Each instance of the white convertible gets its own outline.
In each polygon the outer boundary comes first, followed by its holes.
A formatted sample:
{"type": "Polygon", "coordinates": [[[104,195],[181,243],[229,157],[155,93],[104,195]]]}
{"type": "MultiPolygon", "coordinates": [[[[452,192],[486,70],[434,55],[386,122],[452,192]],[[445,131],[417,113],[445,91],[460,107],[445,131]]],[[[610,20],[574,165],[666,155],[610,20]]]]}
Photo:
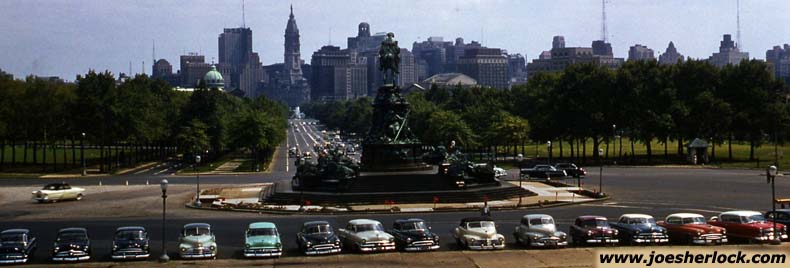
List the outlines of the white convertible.
{"type": "Polygon", "coordinates": [[[85,189],[77,187],[72,187],[68,184],[64,183],[54,183],[46,185],[43,189],[32,192],[32,198],[40,203],[47,202],[54,202],[62,200],[82,200],[84,196],[85,189]]]}
{"type": "Polygon", "coordinates": [[[460,225],[454,228],[452,232],[453,237],[455,238],[459,247],[475,250],[496,249],[503,249],[505,246],[505,237],[497,232],[495,224],[491,218],[487,217],[471,217],[462,219],[460,225]]]}
{"type": "Polygon", "coordinates": [[[385,232],[384,228],[380,222],[374,220],[364,219],[357,219],[349,221],[345,229],[339,229],[337,233],[344,245],[352,249],[356,249],[362,252],[391,251],[396,249],[395,240],[393,236],[385,232]]]}

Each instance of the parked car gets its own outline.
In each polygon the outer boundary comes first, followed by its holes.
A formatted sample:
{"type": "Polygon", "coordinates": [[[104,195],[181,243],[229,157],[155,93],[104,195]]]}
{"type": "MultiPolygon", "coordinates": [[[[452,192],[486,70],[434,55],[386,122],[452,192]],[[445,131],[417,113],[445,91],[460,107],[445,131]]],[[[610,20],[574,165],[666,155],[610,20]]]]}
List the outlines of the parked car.
{"type": "Polygon", "coordinates": [[[89,260],[91,257],[91,251],[90,240],[86,228],[65,228],[58,231],[52,250],[51,260],[57,262],[70,261],[68,262],[89,260]]]}
{"type": "Polygon", "coordinates": [[[529,214],[522,217],[519,225],[515,227],[514,236],[516,243],[529,247],[564,247],[568,245],[567,234],[564,232],[557,230],[553,217],[545,214],[529,214]]]}
{"type": "Polygon", "coordinates": [[[575,178],[578,178],[583,177],[587,175],[587,171],[583,168],[579,167],[573,163],[558,163],[553,166],[558,170],[566,171],[565,172],[567,176],[571,176],[575,178]]]}
{"type": "Polygon", "coordinates": [[[179,238],[179,254],[182,259],[209,258],[216,258],[217,250],[217,246],[216,239],[209,224],[203,223],[190,223],[183,226],[183,228],[179,238]]]}
{"type": "Polygon", "coordinates": [[[53,183],[45,186],[40,190],[32,191],[33,199],[40,203],[47,202],[55,202],[63,200],[82,200],[84,196],[85,189],[77,187],[72,187],[66,183],[53,183]]]}
{"type": "Polygon", "coordinates": [[[457,244],[459,247],[473,250],[502,249],[505,247],[505,237],[497,232],[495,222],[489,217],[469,217],[461,220],[460,224],[452,230],[452,234],[455,239],[457,244]]]}
{"type": "MultiPolygon", "coordinates": [[[[780,223],[786,226],[790,226],[790,209],[777,209],[775,214],[774,215],[773,211],[769,211],[764,214],[768,220],[773,221],[775,220],[778,223],[780,223]]],[[[790,231],[790,227],[786,228],[790,231]]]]}
{"type": "Polygon", "coordinates": [[[34,253],[37,246],[37,239],[31,235],[29,230],[25,229],[10,229],[0,232],[0,264],[15,264],[26,263],[34,253]]]}
{"type": "Polygon", "coordinates": [[[666,228],[671,241],[675,243],[700,244],[722,244],[728,242],[726,229],[708,224],[703,216],[699,214],[689,213],[677,213],[667,216],[665,220],[657,222],[658,225],[666,228]]]}
{"type": "Polygon", "coordinates": [[[669,237],[666,228],[657,225],[655,220],[652,216],[643,214],[625,214],[620,216],[619,221],[609,224],[619,232],[619,239],[621,243],[636,244],[662,244],[669,243],[669,237]]]}
{"type": "Polygon", "coordinates": [[[506,170],[500,167],[496,167],[496,165],[494,168],[495,178],[506,177],[508,174],[506,170]]]}
{"type": "Polygon", "coordinates": [[[306,255],[318,255],[336,253],[342,252],[341,239],[335,234],[331,225],[325,221],[311,221],[304,223],[299,233],[297,233],[297,243],[301,251],[306,255]]]}
{"type": "Polygon", "coordinates": [[[363,252],[392,251],[396,249],[395,244],[395,238],[391,235],[386,233],[381,223],[375,220],[363,219],[356,219],[348,222],[347,226],[338,230],[338,236],[346,247],[363,252]]]}
{"type": "Polygon", "coordinates": [[[566,177],[567,175],[564,170],[560,170],[550,165],[544,164],[535,165],[533,168],[524,168],[520,169],[520,176],[524,177],[533,178],[539,178],[544,179],[555,178],[566,177]]]}
{"type": "Polygon", "coordinates": [[[121,227],[116,229],[113,241],[111,256],[112,259],[145,259],[150,256],[149,247],[149,241],[148,234],[145,229],[145,228],[137,226],[133,226],[129,227],[121,227]]]}
{"type": "Polygon", "coordinates": [[[762,213],[755,211],[730,211],[721,213],[717,216],[712,217],[708,222],[709,224],[727,229],[729,238],[733,240],[739,240],[745,242],[765,242],[774,240],[776,235],[783,240],[787,238],[786,226],[780,223],[776,223],[777,232],[774,232],[774,226],[773,222],[768,222],[762,213]]]}
{"type": "Polygon", "coordinates": [[[439,236],[431,231],[429,225],[428,227],[422,219],[411,218],[413,219],[401,219],[394,221],[392,229],[388,232],[394,236],[397,248],[406,251],[427,251],[439,249],[439,236]]]}
{"type": "Polygon", "coordinates": [[[278,257],[282,255],[282,245],[276,225],[270,222],[257,222],[251,223],[245,233],[245,246],[242,254],[246,257],[278,257]]]}
{"type": "Polygon", "coordinates": [[[598,216],[581,216],[576,218],[574,224],[570,226],[570,235],[575,245],[593,244],[610,245],[619,243],[619,231],[611,227],[606,217],[598,216]]]}

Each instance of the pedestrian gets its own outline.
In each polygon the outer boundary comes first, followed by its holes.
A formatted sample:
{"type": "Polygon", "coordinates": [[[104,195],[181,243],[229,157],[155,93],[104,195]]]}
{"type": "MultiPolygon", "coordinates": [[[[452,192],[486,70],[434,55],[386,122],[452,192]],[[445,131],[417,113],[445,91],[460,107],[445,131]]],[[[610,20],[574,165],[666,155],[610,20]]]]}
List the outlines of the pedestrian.
{"type": "Polygon", "coordinates": [[[487,200],[484,200],[484,204],[481,211],[481,216],[491,217],[490,211],[490,209],[488,205],[487,200]]]}

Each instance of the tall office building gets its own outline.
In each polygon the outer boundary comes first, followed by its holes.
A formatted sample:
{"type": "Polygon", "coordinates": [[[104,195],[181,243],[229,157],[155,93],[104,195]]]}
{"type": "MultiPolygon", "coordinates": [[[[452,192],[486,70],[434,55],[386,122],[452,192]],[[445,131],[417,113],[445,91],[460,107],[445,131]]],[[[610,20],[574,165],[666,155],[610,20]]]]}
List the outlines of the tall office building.
{"type": "Polygon", "coordinates": [[[458,61],[458,68],[460,72],[474,78],[480,85],[492,87],[500,89],[508,89],[510,85],[507,77],[508,67],[508,59],[503,54],[500,48],[475,48],[465,50],[465,54],[458,61]]]}
{"type": "Polygon", "coordinates": [[[211,69],[211,65],[205,62],[205,55],[200,55],[197,53],[191,52],[186,55],[180,55],[180,69],[179,73],[181,80],[180,86],[184,88],[193,88],[197,87],[199,80],[211,69]]]}
{"type": "Polygon", "coordinates": [[[727,65],[735,65],[739,64],[743,60],[748,60],[750,55],[746,52],[741,52],[736,43],[732,39],[730,34],[723,35],[723,39],[720,43],[719,52],[717,53],[713,53],[711,57],[707,60],[713,65],[719,67],[723,67],[727,65]]]}
{"type": "Polygon", "coordinates": [[[790,83],[790,45],[785,44],[782,46],[775,46],[771,49],[766,51],[766,61],[773,66],[775,78],[783,80],[787,83],[790,83]]]}
{"type": "Polygon", "coordinates": [[[628,60],[630,61],[651,60],[655,60],[654,51],[651,49],[647,47],[640,44],[634,44],[636,45],[630,47],[629,49],[629,53],[628,60]]]}
{"type": "Polygon", "coordinates": [[[670,41],[670,42],[664,53],[659,56],[659,63],[662,64],[670,65],[678,63],[679,61],[682,62],[684,61],[684,58],[682,54],[678,53],[677,49],[672,41],[670,41]]]}
{"type": "Polygon", "coordinates": [[[227,28],[218,36],[219,59],[218,70],[225,78],[226,89],[230,91],[237,89],[245,94],[242,95],[253,98],[257,96],[257,90],[258,86],[266,77],[258,54],[252,50],[252,32],[250,28],[242,27],[240,28],[227,28]]]}
{"type": "Polygon", "coordinates": [[[592,43],[592,47],[566,47],[564,37],[560,36],[555,36],[552,43],[552,49],[541,53],[538,58],[527,64],[527,72],[529,76],[544,72],[556,72],[564,70],[568,65],[580,63],[591,63],[612,68],[618,68],[624,63],[624,58],[615,58],[612,53],[611,44],[599,40],[592,43]]]}

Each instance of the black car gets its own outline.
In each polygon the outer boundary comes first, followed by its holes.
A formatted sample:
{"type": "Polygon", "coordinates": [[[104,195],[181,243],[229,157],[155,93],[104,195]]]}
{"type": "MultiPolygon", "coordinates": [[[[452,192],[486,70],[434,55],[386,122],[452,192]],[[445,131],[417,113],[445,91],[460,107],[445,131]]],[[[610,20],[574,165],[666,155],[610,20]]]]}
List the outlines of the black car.
{"type": "Polygon", "coordinates": [[[553,166],[545,164],[535,165],[533,168],[524,168],[520,169],[520,176],[530,178],[534,178],[545,179],[566,177],[567,175],[564,170],[558,169],[553,166]]]}
{"type": "Polygon", "coordinates": [[[586,176],[587,172],[584,168],[579,167],[576,165],[572,163],[557,163],[554,167],[558,170],[564,170],[567,176],[570,176],[576,178],[580,178],[586,176]]]}
{"type": "Polygon", "coordinates": [[[91,253],[90,242],[86,228],[65,228],[58,231],[57,237],[54,243],[52,251],[52,261],[80,261],[89,260],[91,257],[91,253]]]}
{"type": "Polygon", "coordinates": [[[775,219],[777,223],[778,223],[782,224],[786,226],[790,226],[790,209],[778,209],[777,208],[775,216],[772,211],[767,211],[765,214],[766,218],[772,221],[775,219]]]}
{"type": "Polygon", "coordinates": [[[431,232],[430,227],[428,227],[422,219],[411,218],[413,219],[400,219],[395,221],[392,229],[388,232],[394,236],[397,248],[406,251],[427,251],[439,249],[439,236],[436,234],[431,232]]]}
{"type": "Polygon", "coordinates": [[[333,229],[329,223],[325,221],[312,221],[308,222],[305,222],[301,230],[297,235],[297,243],[301,251],[308,255],[318,255],[325,254],[338,253],[342,250],[340,238],[334,233],[333,229]]]}
{"type": "Polygon", "coordinates": [[[123,227],[117,228],[114,236],[111,257],[114,260],[143,259],[150,257],[149,248],[149,241],[147,231],[142,227],[133,226],[131,227],[123,227]]]}
{"type": "Polygon", "coordinates": [[[10,229],[0,232],[0,264],[13,264],[26,263],[33,254],[37,245],[36,237],[32,237],[28,229],[10,229]]]}

